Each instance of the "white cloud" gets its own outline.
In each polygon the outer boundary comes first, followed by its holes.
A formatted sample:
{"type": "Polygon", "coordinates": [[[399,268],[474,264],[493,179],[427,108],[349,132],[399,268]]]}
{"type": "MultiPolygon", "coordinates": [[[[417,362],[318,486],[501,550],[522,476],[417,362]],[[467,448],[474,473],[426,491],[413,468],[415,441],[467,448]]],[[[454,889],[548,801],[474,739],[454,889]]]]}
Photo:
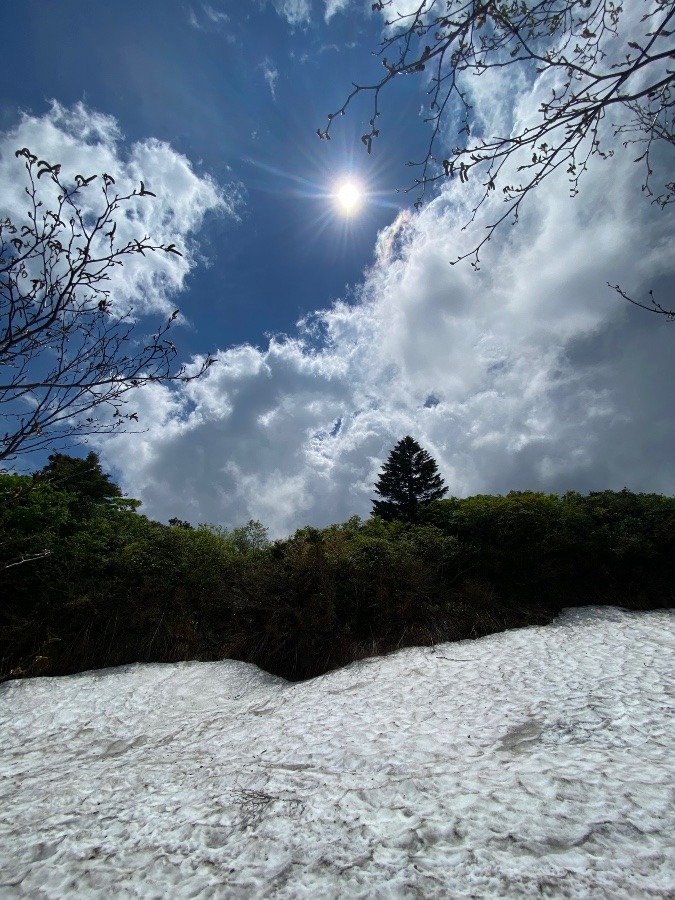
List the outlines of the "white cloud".
{"type": "Polygon", "coordinates": [[[202,4],[199,13],[192,7],[189,7],[188,16],[189,25],[198,30],[219,30],[230,21],[230,17],[225,13],[216,9],[209,4],[202,4]]]}
{"type": "Polygon", "coordinates": [[[298,26],[306,24],[311,20],[311,0],[273,0],[274,6],[278,14],[284,17],[291,26],[298,26]]]}
{"type": "MultiPolygon", "coordinates": [[[[95,211],[100,206],[100,175],[105,172],[115,178],[115,189],[120,195],[130,193],[143,180],[147,189],[156,194],[156,198],[139,198],[126,205],[127,214],[118,216],[116,237],[119,244],[148,235],[156,243],[176,243],[184,256],[160,253],[131,258],[112,274],[109,286],[118,306],[132,305],[136,312],[169,311],[175,307],[174,295],[184,287],[186,277],[196,263],[196,245],[193,240],[208,213],[215,213],[235,217],[239,198],[235,186],[223,191],[209,176],[196,174],[188,159],[171,148],[169,144],[151,138],[128,146],[124,142],[115,119],[89,109],[81,103],[69,108],[53,101],[50,108],[43,116],[24,114],[16,127],[0,137],[0,178],[6,187],[0,200],[0,211],[17,221],[26,214],[26,199],[18,172],[23,160],[15,159],[15,150],[24,147],[53,163],[62,164],[62,176],[73,180],[76,174],[99,176],[81,195],[83,210],[95,211]]],[[[41,197],[57,192],[56,186],[44,179],[41,183],[41,197]]]]}
{"type": "Polygon", "coordinates": [[[592,168],[586,195],[569,202],[563,189],[539,194],[522,226],[497,238],[481,273],[450,264],[457,209],[446,193],[419,216],[406,215],[381,236],[379,260],[368,274],[357,305],[338,303],[301,324],[295,337],[272,341],[265,351],[243,346],[218,353],[220,361],[202,381],[187,386],[179,397],[159,388],[142,419],[149,431],[142,435],[119,437],[105,446],[107,461],[123,464],[125,489],[145,500],[148,515],[235,524],[258,517],[280,535],[306,523],[325,524],[368,512],[371,486],[393,442],[410,432],[437,458],[453,495],[513,489],[632,488],[675,493],[675,481],[669,461],[674,434],[668,389],[674,375],[671,333],[663,322],[621,307],[604,282],[617,279],[633,288],[654,284],[675,265],[652,251],[672,225],[672,217],[656,214],[648,204],[630,205],[637,178],[628,159],[592,168]],[[134,470],[124,466],[133,448],[134,470]]]}
{"type": "Polygon", "coordinates": [[[208,4],[204,4],[203,7],[204,13],[211,22],[217,25],[226,23],[230,20],[228,15],[215,9],[208,4]]]}
{"type": "Polygon", "coordinates": [[[325,9],[324,18],[327,23],[333,17],[336,13],[345,11],[350,4],[351,0],[325,0],[325,9]]]}
{"type": "Polygon", "coordinates": [[[279,72],[270,59],[266,58],[263,62],[260,67],[262,70],[264,78],[268,85],[273,99],[276,100],[276,84],[279,76],[279,72]]]}
{"type": "MultiPolygon", "coordinates": [[[[272,340],[264,351],[249,347],[227,348],[205,378],[176,392],[157,387],[141,412],[146,434],[117,437],[103,445],[107,463],[121,468],[125,490],[144,500],[146,514],[234,525],[258,517],[278,536],[304,524],[325,524],[369,513],[372,484],[393,443],[409,432],[436,457],[453,495],[528,489],[550,490],[628,488],[675,493],[672,452],[675,435],[671,387],[675,378],[674,333],[663,320],[620,303],[605,282],[617,282],[641,297],[653,286],[664,305],[673,305],[675,258],[671,239],[675,215],[645,202],[640,191],[642,172],[632,161],[635,154],[620,148],[611,160],[592,159],[579,196],[570,201],[565,175],[553,177],[527,199],[518,227],[502,229],[484,249],[481,271],[448,263],[477,240],[496,214],[499,197],[480,210],[472,227],[461,232],[475,198],[475,184],[446,183],[439,196],[419,214],[403,213],[378,239],[374,264],[366,276],[356,304],[336,303],[302,322],[291,338],[272,340]]],[[[492,107],[497,118],[526,117],[539,100],[531,90],[492,107]]]]}

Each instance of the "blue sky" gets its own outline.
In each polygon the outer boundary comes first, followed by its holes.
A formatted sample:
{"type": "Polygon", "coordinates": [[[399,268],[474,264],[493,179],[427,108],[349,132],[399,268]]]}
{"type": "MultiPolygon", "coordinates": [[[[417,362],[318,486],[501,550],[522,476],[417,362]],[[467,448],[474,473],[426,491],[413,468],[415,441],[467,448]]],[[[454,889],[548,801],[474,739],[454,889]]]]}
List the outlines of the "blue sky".
{"type": "Polygon", "coordinates": [[[267,332],[288,331],[300,316],[344,294],[345,285],[359,281],[364,266],[371,262],[376,232],[391,221],[408,200],[396,195],[396,188],[408,183],[404,163],[420,149],[417,115],[420,103],[417,85],[407,86],[387,122],[391,139],[370,158],[359,141],[363,116],[350,117],[329,144],[315,136],[355,75],[376,69],[369,55],[379,38],[379,23],[364,11],[347,16],[335,13],[328,27],[321,16],[292,24],[270,4],[171,4],[158,0],[86,5],[79,0],[51,3],[28,1],[3,11],[6,32],[22,37],[10,43],[5,58],[9,71],[22,73],[1,96],[0,125],[11,128],[22,110],[43,114],[53,97],[67,107],[79,102],[115,118],[129,143],[151,137],[165,141],[190,160],[198,172],[209,172],[219,183],[237,182],[243,190],[240,227],[211,221],[200,239],[214,266],[195,270],[190,279],[190,314],[198,328],[206,315],[208,330],[227,342],[260,341],[267,332]],[[335,214],[326,199],[333,181],[351,171],[367,184],[371,200],[361,216],[349,221],[335,214]],[[54,40],[58,33],[61,46],[56,62],[54,40]],[[215,294],[219,303],[205,300],[215,294]]]}
{"type": "MultiPolygon", "coordinates": [[[[645,203],[632,154],[619,151],[609,164],[593,161],[579,197],[571,202],[564,179],[553,180],[528,205],[517,228],[507,228],[491,242],[480,272],[448,263],[491,221],[489,208],[465,231],[472,196],[455,183],[443,185],[419,214],[398,190],[413,180],[406,162],[423,154],[429,134],[422,115],[425,81],[401,78],[384,100],[379,139],[369,157],[360,141],[370,110],[358,104],[336,123],[331,142],[319,141],[315,131],[342,102],[353,80],[379,78],[382,64],[371,55],[382,35],[382,18],[359,0],[182,3],[118,1],[112,4],[24,2],[3,9],[6,78],[0,91],[0,174],[10,185],[14,149],[26,145],[42,156],[144,182],[159,195],[143,224],[149,232],[182,245],[187,254],[170,267],[126,271],[115,288],[121,296],[153,314],[179,305],[187,321],[175,334],[183,360],[216,351],[219,361],[204,380],[180,389],[154,387],[137,397],[143,433],[94,442],[108,468],[150,516],[235,525],[257,517],[279,536],[305,524],[321,525],[369,513],[373,482],[393,443],[409,432],[435,456],[452,494],[538,490],[629,488],[673,493],[673,325],[622,305],[605,284],[618,282],[642,298],[651,287],[665,304],[673,296],[672,212],[645,203]],[[340,215],[331,194],[348,173],[365,185],[364,203],[356,216],[340,215]]],[[[477,82],[473,96],[484,127],[502,134],[536,107],[538,89],[504,72],[477,82]]],[[[672,172],[672,154],[660,160],[672,172]]]]}

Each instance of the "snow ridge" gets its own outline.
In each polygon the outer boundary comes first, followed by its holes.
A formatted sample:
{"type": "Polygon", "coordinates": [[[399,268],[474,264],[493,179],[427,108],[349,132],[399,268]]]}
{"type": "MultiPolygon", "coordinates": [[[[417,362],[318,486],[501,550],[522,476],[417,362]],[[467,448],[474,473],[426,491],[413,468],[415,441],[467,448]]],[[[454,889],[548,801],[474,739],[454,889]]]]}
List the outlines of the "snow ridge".
{"type": "Polygon", "coordinates": [[[136,665],[66,677],[9,682],[0,688],[0,842],[0,897],[79,898],[415,898],[675,898],[675,800],[673,651],[675,647],[675,611],[629,612],[613,608],[568,609],[555,624],[492,635],[479,640],[404,650],[385,658],[366,660],[308,682],[293,685],[241,662],[136,665]]]}

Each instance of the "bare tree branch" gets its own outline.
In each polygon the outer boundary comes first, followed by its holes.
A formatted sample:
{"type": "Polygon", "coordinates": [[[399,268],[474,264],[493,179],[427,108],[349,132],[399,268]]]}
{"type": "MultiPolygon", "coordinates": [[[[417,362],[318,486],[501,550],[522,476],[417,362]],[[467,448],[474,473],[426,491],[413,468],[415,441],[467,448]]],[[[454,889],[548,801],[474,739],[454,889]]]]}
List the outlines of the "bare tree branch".
{"type": "Polygon", "coordinates": [[[2,566],[3,569],[7,569],[30,562],[33,562],[51,555],[52,550],[46,549],[45,550],[38,552],[21,556],[17,559],[7,563],[2,566]]]}
{"type": "Polygon", "coordinates": [[[642,0],[644,11],[637,34],[629,34],[620,26],[626,13],[620,0],[420,0],[408,12],[398,13],[392,0],[375,0],[372,11],[392,10],[379,51],[385,75],[369,84],[354,84],[343,105],[329,116],[325,129],[317,132],[321,139],[330,139],[335,120],[346,113],[356,96],[366,93],[373,98],[368,130],[361,139],[369,153],[380,132],[380,94],[399,78],[427,72],[431,135],[422,159],[408,164],[421,170],[406,192],[416,191],[415,207],[420,207],[430,185],[448,178],[459,178],[461,184],[478,175],[483,189],[466,225],[472,222],[492,191],[500,193],[506,207],[473,247],[454,261],[470,258],[478,269],[480,250],[505,221],[517,221],[523,199],[560,168],[568,175],[571,195],[575,196],[591,156],[610,158],[615,150],[601,145],[601,123],[613,109],[623,108],[625,118],[609,132],[619,143],[640,145],[642,151],[636,161],[645,164],[644,192],[662,208],[675,200],[675,181],[653,188],[652,149],[657,140],[675,147],[675,0],[642,0]],[[471,102],[472,81],[489,70],[515,67],[532,83],[543,73],[558,74],[551,98],[541,103],[538,118],[505,136],[483,136],[471,102]],[[442,159],[435,155],[442,131],[455,123],[457,145],[442,159]],[[515,159],[522,179],[514,184],[504,165],[515,159]]]}
{"type": "Polygon", "coordinates": [[[608,282],[607,285],[617,292],[623,299],[640,308],[656,314],[665,316],[666,320],[670,322],[675,321],[675,310],[670,310],[665,308],[657,302],[654,296],[653,291],[649,291],[650,303],[644,303],[636,300],[629,295],[618,285],[613,285],[608,282]]]}
{"type": "Polygon", "coordinates": [[[117,221],[136,197],[155,197],[142,183],[130,193],[117,194],[113,177],[105,173],[87,177],[77,174],[70,187],[57,164],[53,165],[23,148],[15,154],[26,162],[28,210],[24,223],[0,219],[0,419],[0,460],[11,460],[21,453],[44,449],[72,438],[125,430],[139,415],[128,407],[128,393],[147,383],[187,382],[201,376],[215,360],[209,356],[189,375],[184,366],[176,366],[177,349],[167,335],[178,317],[178,309],[150,335],[143,334],[132,309],[119,309],[108,287],[115,269],[137,254],[164,253],[181,255],[174,244],[154,244],[147,235],[121,243],[116,238],[117,221]],[[52,209],[46,209],[40,190],[44,175],[58,187],[58,197],[52,209]],[[83,202],[83,193],[95,190],[100,187],[97,212],[83,202]]]}

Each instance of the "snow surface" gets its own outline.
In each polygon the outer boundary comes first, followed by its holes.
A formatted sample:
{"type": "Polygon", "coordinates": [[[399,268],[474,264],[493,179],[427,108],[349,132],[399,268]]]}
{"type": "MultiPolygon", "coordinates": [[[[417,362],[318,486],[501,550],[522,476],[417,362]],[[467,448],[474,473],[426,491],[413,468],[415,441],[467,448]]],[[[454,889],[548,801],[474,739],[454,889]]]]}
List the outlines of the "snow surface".
{"type": "Polygon", "coordinates": [[[635,613],[614,609],[568,609],[554,625],[507,632],[473,641],[400,651],[389,657],[369,660],[305,683],[291,684],[240,662],[135,665],[65,677],[7,682],[0,690],[0,897],[155,898],[502,898],[533,897],[626,898],[675,897],[674,690],[675,611],[635,613]]]}

